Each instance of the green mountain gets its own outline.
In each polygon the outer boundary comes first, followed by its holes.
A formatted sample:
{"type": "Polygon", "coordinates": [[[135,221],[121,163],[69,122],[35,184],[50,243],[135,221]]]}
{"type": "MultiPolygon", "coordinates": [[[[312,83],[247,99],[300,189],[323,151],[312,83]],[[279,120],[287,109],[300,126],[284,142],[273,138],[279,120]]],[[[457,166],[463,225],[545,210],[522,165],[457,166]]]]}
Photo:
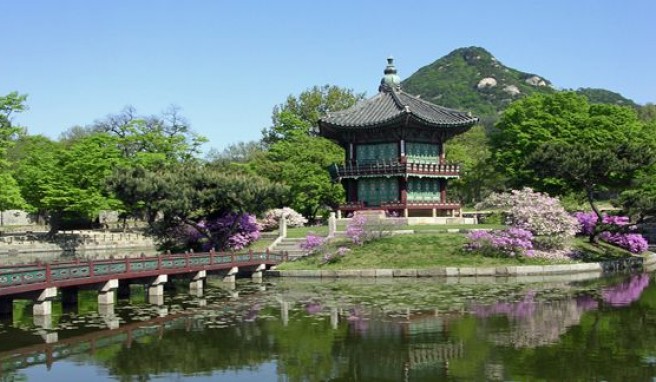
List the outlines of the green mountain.
{"type": "MultiPolygon", "coordinates": [[[[458,49],[420,69],[402,82],[403,89],[410,94],[420,95],[423,99],[447,107],[470,111],[481,118],[484,123],[496,120],[498,113],[514,100],[536,93],[551,93],[557,91],[549,80],[537,74],[524,72],[504,65],[485,49],[478,47],[467,47],[458,49]]],[[[591,102],[606,103],[613,103],[636,106],[634,102],[616,93],[602,89],[583,88],[576,91],[588,96],[591,102]]]]}

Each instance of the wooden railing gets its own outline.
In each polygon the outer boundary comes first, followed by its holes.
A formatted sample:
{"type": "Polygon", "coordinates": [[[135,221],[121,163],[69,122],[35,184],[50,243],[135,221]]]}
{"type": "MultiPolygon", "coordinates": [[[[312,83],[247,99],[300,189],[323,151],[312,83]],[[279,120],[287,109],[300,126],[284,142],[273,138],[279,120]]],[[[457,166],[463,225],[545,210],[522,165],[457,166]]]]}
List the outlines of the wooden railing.
{"type": "Polygon", "coordinates": [[[128,257],[121,259],[111,259],[66,262],[38,263],[0,267],[0,296],[14,293],[18,293],[37,288],[20,288],[28,286],[71,286],[91,283],[114,278],[121,279],[142,277],[163,274],[174,274],[205,270],[228,269],[232,267],[249,266],[262,264],[275,265],[285,260],[285,254],[268,252],[258,253],[251,252],[245,253],[218,253],[213,251],[202,253],[170,254],[147,257],[128,257]]]}
{"type": "Polygon", "coordinates": [[[344,178],[379,175],[394,176],[421,175],[425,176],[458,177],[460,172],[460,165],[456,164],[424,163],[408,163],[404,161],[395,160],[389,161],[381,161],[374,163],[369,163],[361,164],[356,162],[343,165],[334,165],[330,168],[333,178],[344,178]]]}

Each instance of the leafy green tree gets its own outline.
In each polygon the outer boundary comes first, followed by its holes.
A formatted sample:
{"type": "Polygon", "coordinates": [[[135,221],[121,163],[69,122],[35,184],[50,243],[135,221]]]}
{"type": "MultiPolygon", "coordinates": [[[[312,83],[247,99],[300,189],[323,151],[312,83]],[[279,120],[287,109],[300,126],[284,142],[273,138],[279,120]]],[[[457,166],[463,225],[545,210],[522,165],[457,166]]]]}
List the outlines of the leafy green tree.
{"type": "Polygon", "coordinates": [[[117,138],[117,144],[124,158],[131,158],[132,163],[139,163],[147,166],[160,164],[164,162],[171,162],[191,160],[200,153],[200,146],[206,142],[206,138],[200,136],[193,132],[187,120],[181,115],[178,107],[172,106],[163,112],[161,116],[153,116],[147,117],[139,116],[133,107],[129,106],[116,115],[110,115],[91,126],[90,130],[104,132],[117,138]]]}
{"type": "Polygon", "coordinates": [[[317,124],[319,118],[329,112],[347,109],[365,97],[365,93],[356,93],[352,90],[332,85],[315,86],[303,92],[297,97],[290,95],[284,103],[273,107],[272,126],[262,131],[263,137],[262,141],[267,146],[298,133],[308,134],[317,124]]]}
{"type": "Polygon", "coordinates": [[[656,170],[655,165],[644,169],[636,178],[632,187],[622,192],[619,199],[619,204],[627,213],[639,223],[651,218],[652,219],[656,217],[656,170]]]}
{"type": "Polygon", "coordinates": [[[41,135],[26,135],[18,139],[15,144],[8,152],[8,156],[13,168],[13,174],[20,188],[21,195],[29,205],[29,209],[36,213],[39,222],[46,217],[47,209],[43,201],[47,191],[54,189],[59,171],[57,164],[58,153],[63,146],[41,135]]]}
{"type": "Polygon", "coordinates": [[[253,167],[257,173],[266,175],[271,181],[283,183],[289,186],[289,206],[303,215],[312,221],[324,207],[335,207],[344,197],[344,191],[340,184],[332,182],[327,168],[332,164],[342,162],[344,157],[343,149],[329,140],[319,137],[312,137],[302,133],[291,138],[279,141],[271,145],[266,155],[253,163],[253,167]]]}
{"type": "Polygon", "coordinates": [[[12,146],[14,140],[22,130],[20,127],[13,125],[11,120],[12,114],[24,111],[26,107],[25,103],[26,95],[22,95],[16,92],[12,92],[4,96],[0,96],[0,185],[0,211],[16,208],[25,208],[25,202],[20,193],[20,189],[10,170],[9,164],[7,160],[7,149],[12,146]]]}
{"type": "Polygon", "coordinates": [[[55,170],[54,181],[46,185],[41,203],[51,214],[51,234],[56,232],[64,221],[72,215],[78,215],[91,219],[98,215],[99,211],[116,209],[120,207],[119,201],[108,192],[106,186],[106,180],[112,173],[115,168],[121,168],[126,163],[117,145],[117,138],[105,133],[96,133],[77,140],[69,147],[58,152],[55,159],[55,170]]]}
{"type": "Polygon", "coordinates": [[[498,191],[504,189],[504,180],[501,174],[495,170],[492,162],[488,136],[483,125],[479,125],[447,142],[446,153],[449,161],[461,164],[461,178],[450,182],[450,190],[462,203],[469,204],[477,203],[494,191],[498,191]]]}
{"type": "MultiPolygon", "coordinates": [[[[492,157],[498,170],[508,178],[511,187],[531,186],[539,190],[559,194],[580,190],[580,184],[571,183],[564,172],[546,171],[550,167],[559,166],[564,163],[554,163],[546,162],[547,158],[553,158],[558,147],[578,148],[595,157],[604,154],[621,160],[632,151],[636,145],[650,146],[648,132],[645,125],[639,121],[634,109],[614,105],[596,104],[589,104],[586,98],[571,92],[563,92],[550,95],[537,94],[514,103],[507,108],[496,126],[498,130],[491,138],[492,157]],[[549,149],[545,148],[542,154],[544,162],[539,166],[536,160],[530,160],[542,145],[551,144],[549,149]],[[620,148],[625,151],[615,153],[620,148]]],[[[619,179],[606,184],[599,184],[595,187],[609,186],[619,181],[619,179]]]]}

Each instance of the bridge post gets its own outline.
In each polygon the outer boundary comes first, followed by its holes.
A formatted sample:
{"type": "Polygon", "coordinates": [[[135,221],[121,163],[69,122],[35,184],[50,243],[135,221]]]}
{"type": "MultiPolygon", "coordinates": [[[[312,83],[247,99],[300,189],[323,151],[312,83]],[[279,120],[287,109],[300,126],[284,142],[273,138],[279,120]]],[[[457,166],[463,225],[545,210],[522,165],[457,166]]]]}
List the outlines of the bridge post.
{"type": "Polygon", "coordinates": [[[57,295],[57,287],[51,287],[45,289],[40,293],[35,302],[33,306],[33,316],[48,316],[52,314],[52,301],[57,295]]]}
{"type": "Polygon", "coordinates": [[[223,279],[223,282],[231,283],[235,283],[236,279],[236,275],[238,272],[238,267],[232,267],[228,272],[227,277],[226,275],[223,279]]]}
{"type": "Polygon", "coordinates": [[[260,264],[255,270],[252,275],[251,277],[254,281],[258,282],[257,281],[261,282],[262,280],[263,275],[262,271],[266,270],[266,265],[264,264],[260,264]]]}
{"type": "Polygon", "coordinates": [[[10,296],[2,296],[4,297],[0,297],[0,317],[12,317],[13,313],[13,298],[10,296]]]}
{"type": "Polygon", "coordinates": [[[329,230],[328,237],[334,237],[337,229],[337,224],[335,212],[330,212],[330,214],[328,222],[328,226],[329,230]]]}
{"type": "Polygon", "coordinates": [[[202,296],[203,292],[204,281],[207,275],[206,270],[202,270],[197,272],[193,277],[189,285],[189,290],[190,294],[197,296],[202,296]]]}
{"type": "Polygon", "coordinates": [[[286,238],[287,236],[287,220],[285,216],[281,216],[279,223],[279,237],[286,238]]]}
{"type": "Polygon", "coordinates": [[[148,295],[149,297],[162,296],[164,295],[164,287],[163,289],[164,284],[168,281],[168,275],[164,274],[156,277],[150,284],[148,288],[148,295]]]}
{"type": "Polygon", "coordinates": [[[101,286],[99,290],[98,299],[98,305],[111,304],[115,304],[115,291],[119,285],[118,279],[110,279],[101,286]]]}

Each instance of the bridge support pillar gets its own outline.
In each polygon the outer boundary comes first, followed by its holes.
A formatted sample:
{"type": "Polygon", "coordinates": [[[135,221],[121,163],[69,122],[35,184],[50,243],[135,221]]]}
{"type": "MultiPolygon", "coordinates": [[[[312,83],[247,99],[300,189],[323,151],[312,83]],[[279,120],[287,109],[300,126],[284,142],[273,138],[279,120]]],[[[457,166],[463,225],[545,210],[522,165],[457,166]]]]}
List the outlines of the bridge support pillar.
{"type": "Polygon", "coordinates": [[[223,282],[231,283],[235,283],[236,279],[236,275],[238,272],[238,267],[232,267],[228,272],[228,274],[223,278],[223,282]]]}
{"type": "Polygon", "coordinates": [[[189,285],[189,293],[196,296],[202,296],[203,291],[204,281],[207,276],[205,269],[196,273],[192,278],[192,280],[189,285]]]}
{"type": "Polygon", "coordinates": [[[106,282],[100,287],[98,297],[98,305],[115,304],[115,291],[119,285],[118,279],[111,279],[106,282]]]}
{"type": "Polygon", "coordinates": [[[33,308],[33,316],[48,316],[52,314],[52,301],[57,295],[57,287],[51,287],[43,290],[36,299],[33,308]]]}
{"type": "Polygon", "coordinates": [[[266,265],[264,264],[260,264],[255,270],[252,275],[251,278],[255,281],[262,281],[263,273],[264,270],[266,270],[266,265]]]}
{"type": "Polygon", "coordinates": [[[160,275],[155,278],[150,284],[148,288],[148,297],[162,296],[163,298],[164,292],[164,285],[168,280],[168,275],[164,274],[165,275],[160,275]]]}
{"type": "Polygon", "coordinates": [[[11,317],[13,314],[13,300],[12,298],[8,296],[3,296],[5,297],[0,297],[0,317],[11,317]]]}

